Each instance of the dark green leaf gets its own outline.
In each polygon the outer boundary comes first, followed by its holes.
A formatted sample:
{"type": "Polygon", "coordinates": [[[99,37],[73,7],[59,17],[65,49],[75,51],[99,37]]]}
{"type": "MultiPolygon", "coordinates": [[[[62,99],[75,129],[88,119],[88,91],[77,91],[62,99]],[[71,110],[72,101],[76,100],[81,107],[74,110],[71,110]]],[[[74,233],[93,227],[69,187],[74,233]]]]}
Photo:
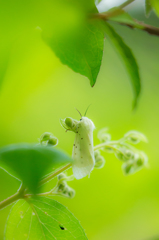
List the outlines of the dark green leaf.
{"type": "Polygon", "coordinates": [[[129,75],[133,89],[134,93],[134,108],[137,104],[137,103],[141,88],[140,81],[139,71],[138,66],[131,50],[124,42],[123,40],[116,32],[108,23],[105,23],[104,28],[105,26],[105,31],[108,38],[112,44],[115,48],[115,49],[119,54],[123,61],[129,75]]]}
{"type": "Polygon", "coordinates": [[[145,10],[146,16],[149,16],[150,12],[151,12],[152,8],[150,1],[151,0],[145,0],[145,10]]]}
{"type": "Polygon", "coordinates": [[[48,171],[50,172],[54,170],[64,164],[71,162],[71,160],[69,156],[62,152],[53,148],[39,145],[23,144],[14,144],[16,145],[11,145],[4,147],[0,149],[0,167],[4,168],[7,171],[14,176],[21,180],[24,184],[31,192],[35,193],[37,189],[38,184],[41,179],[48,171]]]}
{"type": "Polygon", "coordinates": [[[82,227],[79,222],[68,209],[61,204],[54,200],[43,197],[33,199],[28,199],[28,203],[24,200],[20,200],[14,205],[8,218],[5,236],[5,240],[10,240],[14,239],[19,240],[51,240],[49,239],[56,240],[86,240],[87,238],[82,227]]]}
{"type": "Polygon", "coordinates": [[[51,48],[60,59],[62,63],[67,65],[74,71],[83,75],[89,78],[91,86],[93,87],[96,81],[96,79],[100,69],[102,59],[104,42],[104,35],[101,28],[101,21],[93,20],[88,23],[83,23],[79,26],[76,26],[72,31],[72,28],[70,32],[68,31],[62,36],[59,38],[53,34],[48,34],[43,33],[43,37],[45,41],[51,48]]]}

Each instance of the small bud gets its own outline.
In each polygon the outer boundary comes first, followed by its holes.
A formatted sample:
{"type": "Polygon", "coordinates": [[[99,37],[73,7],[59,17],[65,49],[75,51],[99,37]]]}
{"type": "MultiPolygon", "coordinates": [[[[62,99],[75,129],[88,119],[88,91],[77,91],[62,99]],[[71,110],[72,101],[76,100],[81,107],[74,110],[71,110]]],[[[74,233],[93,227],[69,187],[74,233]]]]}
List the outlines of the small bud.
{"type": "Polygon", "coordinates": [[[148,157],[147,156],[144,152],[140,151],[140,152],[135,154],[135,160],[138,167],[141,167],[146,165],[148,161],[148,157]]]}
{"type": "Polygon", "coordinates": [[[108,132],[107,134],[108,129],[106,128],[101,129],[98,133],[98,139],[102,142],[107,142],[111,140],[111,136],[108,132]]]}
{"type": "Polygon", "coordinates": [[[116,150],[115,153],[116,158],[117,158],[122,161],[123,159],[124,161],[124,153],[122,148],[119,148],[119,150],[116,150]]]}
{"type": "Polygon", "coordinates": [[[95,160],[98,156],[100,156],[100,151],[99,150],[95,150],[94,153],[95,160]]]}
{"type": "Polygon", "coordinates": [[[62,126],[64,129],[72,131],[76,133],[77,131],[77,127],[78,121],[68,117],[64,119],[60,119],[60,122],[62,126]]]}
{"type": "Polygon", "coordinates": [[[72,129],[73,125],[73,121],[72,118],[68,117],[66,118],[65,119],[65,124],[66,124],[68,128],[72,129]]]}
{"type": "Polygon", "coordinates": [[[123,170],[125,174],[130,174],[132,170],[133,164],[126,164],[123,166],[123,170]]]}
{"type": "Polygon", "coordinates": [[[57,176],[58,180],[62,179],[66,179],[67,177],[67,175],[63,173],[61,173],[57,176]]]}
{"type": "Polygon", "coordinates": [[[40,142],[42,143],[44,141],[48,141],[49,140],[52,135],[53,137],[52,133],[46,132],[42,134],[40,138],[40,142]]]}
{"type": "Polygon", "coordinates": [[[104,167],[105,163],[105,160],[103,156],[97,156],[95,159],[95,164],[94,168],[100,169],[104,167]]]}
{"type": "Polygon", "coordinates": [[[129,159],[133,158],[134,154],[131,150],[127,149],[125,152],[125,155],[127,159],[129,159]]]}
{"type": "Polygon", "coordinates": [[[57,192],[61,192],[62,193],[66,191],[67,187],[67,183],[63,181],[64,182],[62,182],[58,185],[57,192]]]}
{"type": "Polygon", "coordinates": [[[58,139],[55,137],[50,137],[50,138],[47,143],[53,146],[56,146],[58,143],[58,139]]]}
{"type": "Polygon", "coordinates": [[[134,170],[134,164],[132,160],[131,160],[127,162],[122,165],[123,170],[126,175],[129,174],[134,173],[135,168],[134,170]]]}
{"type": "Polygon", "coordinates": [[[137,131],[130,131],[124,135],[125,140],[131,142],[129,143],[136,144],[140,142],[140,141],[147,142],[147,139],[145,135],[137,131]]]}
{"type": "Polygon", "coordinates": [[[68,190],[67,193],[69,198],[73,198],[75,195],[75,190],[69,187],[68,186],[68,190]]]}
{"type": "Polygon", "coordinates": [[[114,149],[110,147],[106,146],[102,148],[102,150],[109,153],[113,153],[114,151],[114,149]]]}

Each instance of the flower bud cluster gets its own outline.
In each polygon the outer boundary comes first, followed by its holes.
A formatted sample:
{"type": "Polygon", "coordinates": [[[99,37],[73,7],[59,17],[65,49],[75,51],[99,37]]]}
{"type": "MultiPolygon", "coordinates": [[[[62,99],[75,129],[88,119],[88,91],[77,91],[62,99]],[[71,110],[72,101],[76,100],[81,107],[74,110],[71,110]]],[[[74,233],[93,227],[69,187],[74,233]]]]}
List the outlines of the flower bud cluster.
{"type": "Polygon", "coordinates": [[[46,132],[42,134],[40,138],[40,144],[42,144],[46,146],[46,145],[55,146],[58,144],[58,140],[52,133],[46,132]]]}
{"type": "Polygon", "coordinates": [[[95,150],[97,151],[94,151],[95,163],[95,164],[94,168],[99,169],[103,168],[105,164],[105,160],[103,156],[102,157],[99,150],[95,150]]]}
{"type": "MultiPolygon", "coordinates": [[[[125,174],[130,174],[134,173],[142,168],[147,165],[148,161],[148,157],[147,156],[143,151],[139,151],[136,147],[132,146],[132,144],[136,144],[140,142],[141,141],[147,142],[147,138],[141,133],[137,131],[129,131],[129,132],[125,134],[123,138],[117,141],[110,141],[111,137],[107,132],[106,128],[103,129],[98,132],[98,137],[101,142],[102,143],[97,146],[101,146],[101,149],[105,151],[110,153],[110,152],[114,153],[117,158],[123,162],[122,168],[125,174]]],[[[96,156],[95,158],[99,157],[99,156],[96,152],[96,156]]]]}
{"type": "Polygon", "coordinates": [[[73,189],[69,186],[68,187],[67,181],[70,181],[74,179],[75,178],[71,176],[69,177],[65,175],[67,174],[62,173],[60,174],[59,174],[57,178],[58,180],[55,192],[56,193],[65,197],[69,198],[73,198],[75,195],[75,190],[73,189]]]}

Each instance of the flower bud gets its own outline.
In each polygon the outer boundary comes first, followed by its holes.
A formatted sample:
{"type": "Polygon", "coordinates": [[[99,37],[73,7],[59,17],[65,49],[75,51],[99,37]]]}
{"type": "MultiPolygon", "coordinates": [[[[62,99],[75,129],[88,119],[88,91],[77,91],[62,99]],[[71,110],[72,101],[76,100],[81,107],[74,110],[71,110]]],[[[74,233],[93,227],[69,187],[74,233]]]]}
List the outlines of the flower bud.
{"type": "Polygon", "coordinates": [[[133,173],[134,171],[134,165],[133,161],[131,161],[124,163],[122,166],[123,170],[126,175],[129,174],[133,173]]]}
{"type": "Polygon", "coordinates": [[[106,146],[102,148],[102,150],[108,153],[113,153],[114,151],[114,149],[108,146],[106,146]]]}
{"type": "Polygon", "coordinates": [[[98,156],[100,156],[100,151],[99,150],[95,150],[94,153],[95,160],[98,156]]]}
{"type": "Polygon", "coordinates": [[[53,137],[52,133],[46,132],[42,134],[40,138],[40,142],[43,143],[41,142],[48,141],[49,140],[52,135],[53,137]]]}
{"type": "Polygon", "coordinates": [[[124,160],[124,153],[120,150],[119,152],[118,149],[115,153],[115,156],[120,160],[124,160]]]}
{"type": "Polygon", "coordinates": [[[47,143],[53,146],[56,146],[58,143],[58,139],[55,137],[50,137],[50,138],[47,143]]]}
{"type": "Polygon", "coordinates": [[[69,117],[68,117],[66,118],[65,119],[65,123],[68,127],[68,128],[72,129],[73,125],[73,119],[69,117]]]}
{"type": "Polygon", "coordinates": [[[69,198],[73,198],[75,195],[75,190],[70,187],[68,187],[67,193],[69,198]]]}
{"type": "Polygon", "coordinates": [[[94,168],[100,169],[104,167],[105,163],[105,160],[103,156],[97,156],[95,159],[95,164],[94,168]]]}
{"type": "Polygon", "coordinates": [[[101,129],[98,133],[98,139],[102,142],[107,142],[111,140],[111,136],[108,132],[107,134],[108,129],[106,128],[101,129]]]}
{"type": "Polygon", "coordinates": [[[141,141],[147,142],[147,139],[145,135],[137,131],[131,131],[127,132],[124,136],[125,140],[131,142],[129,143],[135,144],[139,143],[141,141]]]}
{"type": "Polygon", "coordinates": [[[66,179],[67,177],[68,176],[64,173],[60,173],[57,177],[59,181],[61,179],[66,179]]]}
{"type": "Polygon", "coordinates": [[[129,149],[125,150],[125,155],[127,159],[132,159],[134,157],[134,153],[130,150],[129,149]]]}

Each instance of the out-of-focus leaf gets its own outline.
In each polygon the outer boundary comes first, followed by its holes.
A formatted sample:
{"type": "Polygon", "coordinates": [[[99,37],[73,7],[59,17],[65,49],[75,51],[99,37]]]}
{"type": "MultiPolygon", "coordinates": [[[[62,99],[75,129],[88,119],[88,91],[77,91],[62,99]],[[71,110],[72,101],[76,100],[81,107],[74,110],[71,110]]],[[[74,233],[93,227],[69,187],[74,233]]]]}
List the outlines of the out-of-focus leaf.
{"type": "Polygon", "coordinates": [[[115,49],[119,54],[123,61],[129,75],[134,94],[134,102],[133,107],[136,107],[137,103],[141,88],[139,72],[138,66],[131,50],[124,42],[122,38],[116,32],[108,23],[105,23],[104,27],[105,29],[106,35],[112,44],[115,48],[115,49]]]}
{"type": "Polygon", "coordinates": [[[0,149],[0,167],[4,168],[7,172],[16,177],[23,182],[23,183],[31,192],[35,193],[37,189],[38,184],[41,179],[46,173],[47,172],[51,172],[62,165],[63,165],[72,161],[71,160],[69,156],[62,152],[53,148],[39,145],[23,144],[14,144],[16,145],[11,145],[4,147],[0,149]]]}
{"type": "MultiPolygon", "coordinates": [[[[12,50],[19,39],[26,34],[32,30],[37,28],[43,30],[43,31],[53,25],[54,36],[59,37],[60,33],[64,32],[68,32],[72,25],[77,29],[79,23],[80,25],[81,19],[85,19],[88,12],[94,11],[95,7],[94,0],[58,0],[59,1],[51,0],[47,0],[47,5],[45,0],[37,1],[39,0],[30,0],[26,1],[14,0],[6,0],[2,1],[0,9],[0,20],[1,24],[0,29],[1,33],[0,44],[0,53],[1,57],[0,64],[0,79],[1,83],[5,74],[5,69],[7,68],[5,55],[3,57],[3,51],[9,51],[12,59],[12,50]]],[[[28,45],[27,39],[24,38],[22,44],[28,45]]],[[[17,65],[16,69],[21,70],[21,65],[17,65]]],[[[12,62],[10,67],[12,68],[12,62]]],[[[19,47],[22,45],[20,43],[19,47]]]]}
{"type": "Polygon", "coordinates": [[[120,14],[116,16],[112,17],[109,18],[109,20],[122,24],[124,24],[131,25],[132,27],[141,29],[144,27],[142,26],[135,21],[136,20],[132,18],[129,14],[129,13],[126,12],[122,9],[120,9],[116,7],[114,8],[113,8],[107,12],[110,13],[110,12],[118,9],[120,10],[120,14]]]}
{"type": "Polygon", "coordinates": [[[5,239],[8,240],[16,239],[17,240],[51,240],[49,239],[56,240],[66,240],[64,239],[72,240],[76,239],[77,240],[86,240],[87,238],[82,227],[79,222],[68,209],[61,204],[54,200],[44,197],[40,197],[35,199],[28,199],[27,202],[24,200],[19,200],[13,207],[10,213],[7,224],[5,235],[5,239]]]}
{"type": "Polygon", "coordinates": [[[159,1],[157,0],[149,0],[149,1],[151,5],[151,8],[152,6],[157,16],[159,17],[159,1]]]}
{"type": "Polygon", "coordinates": [[[150,16],[149,15],[152,10],[152,7],[150,1],[151,0],[145,0],[145,10],[146,16],[150,16]]]}
{"type": "Polygon", "coordinates": [[[103,54],[104,40],[104,36],[103,32],[101,28],[101,22],[96,20],[92,20],[92,21],[82,24],[71,31],[66,33],[59,38],[51,34],[46,36],[44,32],[43,37],[45,41],[51,48],[60,59],[62,63],[67,65],[74,71],[83,75],[87,77],[90,81],[91,86],[93,87],[96,81],[96,79],[100,69],[103,54]]]}

